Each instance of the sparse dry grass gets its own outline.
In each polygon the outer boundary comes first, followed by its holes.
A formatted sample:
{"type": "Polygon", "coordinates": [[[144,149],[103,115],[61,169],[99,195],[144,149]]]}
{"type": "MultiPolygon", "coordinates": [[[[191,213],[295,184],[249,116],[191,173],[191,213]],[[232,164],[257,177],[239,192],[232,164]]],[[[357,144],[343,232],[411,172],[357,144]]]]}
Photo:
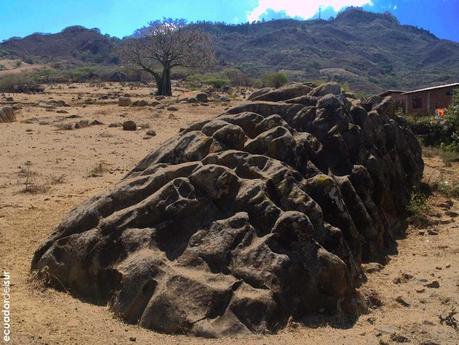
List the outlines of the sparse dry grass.
{"type": "Polygon", "coordinates": [[[102,161],[100,162],[98,162],[94,167],[89,170],[87,177],[100,177],[102,176],[109,171],[108,164],[102,161]]]}
{"type": "Polygon", "coordinates": [[[21,190],[22,193],[35,194],[41,194],[45,193],[49,191],[49,185],[46,183],[44,183],[37,172],[31,170],[30,165],[26,163],[22,168],[21,166],[18,175],[22,182],[20,182],[23,187],[21,190]]]}

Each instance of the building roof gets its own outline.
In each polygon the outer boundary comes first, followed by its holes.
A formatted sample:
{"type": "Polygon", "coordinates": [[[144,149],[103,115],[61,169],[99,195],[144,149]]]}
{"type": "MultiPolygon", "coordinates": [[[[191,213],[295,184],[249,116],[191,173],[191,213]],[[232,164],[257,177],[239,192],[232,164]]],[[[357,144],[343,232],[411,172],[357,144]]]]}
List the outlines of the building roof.
{"type": "Polygon", "coordinates": [[[388,90],[383,92],[377,95],[381,97],[382,97],[389,94],[401,94],[406,92],[407,91],[397,90],[388,90]]]}
{"type": "Polygon", "coordinates": [[[453,84],[448,84],[431,87],[421,89],[410,91],[403,93],[404,95],[409,94],[421,92],[433,90],[438,89],[454,87],[459,87],[459,83],[451,83],[453,84]]]}

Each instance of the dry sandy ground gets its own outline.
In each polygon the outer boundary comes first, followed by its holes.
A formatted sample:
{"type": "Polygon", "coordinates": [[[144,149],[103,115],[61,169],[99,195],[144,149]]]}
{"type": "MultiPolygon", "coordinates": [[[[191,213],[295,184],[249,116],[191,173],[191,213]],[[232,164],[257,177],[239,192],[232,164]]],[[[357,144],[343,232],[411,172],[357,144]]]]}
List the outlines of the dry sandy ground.
{"type": "Polygon", "coordinates": [[[26,63],[21,60],[17,59],[16,60],[8,59],[0,59],[0,63],[3,67],[0,71],[0,77],[13,74],[20,74],[20,73],[36,71],[45,67],[46,67],[46,65],[40,64],[30,64],[26,63]]]}
{"type": "MultiPolygon", "coordinates": [[[[23,108],[17,112],[18,122],[10,124],[0,124],[0,240],[1,268],[11,273],[12,292],[11,296],[13,344],[29,345],[113,344],[277,344],[388,344],[407,341],[413,344],[459,344],[459,332],[453,327],[455,319],[451,312],[459,303],[459,223],[454,212],[459,212],[459,202],[435,194],[430,200],[431,217],[437,224],[421,229],[410,228],[405,239],[399,240],[399,254],[390,258],[389,265],[368,275],[368,281],[361,289],[366,296],[372,296],[373,309],[354,322],[332,319],[315,320],[315,327],[310,327],[294,324],[278,335],[266,336],[254,336],[247,339],[226,339],[212,340],[159,334],[119,322],[106,307],[87,304],[64,293],[43,289],[30,279],[29,267],[33,252],[71,208],[75,207],[85,199],[104,190],[120,178],[153,148],[176,133],[179,128],[197,120],[214,116],[222,112],[226,105],[214,101],[208,107],[177,103],[175,98],[160,101],[167,106],[173,103],[179,110],[171,111],[152,106],[142,107],[121,107],[116,104],[117,98],[105,99],[104,95],[129,93],[133,100],[144,99],[150,102],[154,100],[147,87],[133,87],[116,84],[71,86],[57,85],[47,88],[46,93],[39,95],[9,95],[23,108]],[[134,132],[108,127],[110,123],[120,122],[131,119],[146,127],[134,132]],[[75,123],[81,120],[98,120],[104,124],[64,131],[62,123],[75,123]],[[51,100],[64,100],[69,106],[48,108],[51,100]],[[147,140],[145,134],[148,129],[156,130],[157,135],[147,140]],[[440,320],[449,315],[446,321],[440,320]]],[[[430,180],[459,180],[458,164],[446,168],[438,157],[431,157],[426,160],[426,177],[430,180]]],[[[179,91],[177,95],[183,98],[191,93],[179,91]]],[[[5,103],[5,97],[0,97],[0,104],[5,103]]],[[[241,101],[233,100],[231,106],[241,101]]]]}

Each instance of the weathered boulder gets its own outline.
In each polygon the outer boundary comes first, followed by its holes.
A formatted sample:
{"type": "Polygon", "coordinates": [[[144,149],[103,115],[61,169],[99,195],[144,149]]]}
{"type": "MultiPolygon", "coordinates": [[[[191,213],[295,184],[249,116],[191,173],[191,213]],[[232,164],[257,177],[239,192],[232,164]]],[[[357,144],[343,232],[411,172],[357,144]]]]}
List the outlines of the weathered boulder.
{"type": "Polygon", "coordinates": [[[13,108],[8,106],[6,106],[1,108],[0,109],[0,123],[16,122],[16,117],[13,108]]]}
{"type": "Polygon", "coordinates": [[[267,93],[274,90],[275,89],[268,87],[264,87],[266,88],[262,88],[255,91],[251,94],[249,95],[248,100],[252,100],[257,97],[267,93]]]}
{"type": "Polygon", "coordinates": [[[137,100],[132,103],[132,106],[137,107],[144,107],[149,105],[148,101],[144,100],[137,100]]]}
{"type": "Polygon", "coordinates": [[[205,103],[208,102],[208,97],[207,93],[200,92],[202,93],[198,93],[195,98],[197,98],[195,99],[199,102],[205,103]]]}
{"type": "Polygon", "coordinates": [[[35,253],[31,267],[55,288],[63,288],[94,303],[108,303],[115,314],[127,322],[160,332],[215,337],[239,334],[275,332],[285,327],[290,318],[297,319],[320,312],[356,314],[357,289],[364,277],[361,263],[382,261],[395,244],[395,240],[405,229],[405,211],[412,189],[419,186],[423,170],[420,146],[410,130],[395,118],[347,104],[339,95],[315,93],[319,98],[315,106],[280,102],[255,102],[232,109],[216,118],[194,124],[150,153],[118,184],[109,191],[87,201],[70,213],[35,253]]]}
{"type": "Polygon", "coordinates": [[[319,97],[324,96],[328,94],[338,95],[341,94],[341,88],[339,84],[335,82],[330,82],[318,86],[310,91],[309,95],[312,96],[319,97]]]}
{"type": "Polygon", "coordinates": [[[311,87],[300,83],[292,83],[294,84],[289,84],[278,89],[275,89],[271,91],[263,92],[265,89],[257,95],[252,94],[248,99],[255,101],[283,101],[294,98],[306,95],[307,93],[311,91],[311,87]]]}
{"type": "Polygon", "coordinates": [[[130,98],[126,96],[121,96],[123,97],[119,97],[118,104],[120,106],[130,106],[132,102],[130,98]]]}
{"type": "Polygon", "coordinates": [[[137,126],[136,122],[135,122],[131,120],[126,120],[128,121],[123,122],[122,126],[124,131],[135,131],[137,130],[137,126]]]}

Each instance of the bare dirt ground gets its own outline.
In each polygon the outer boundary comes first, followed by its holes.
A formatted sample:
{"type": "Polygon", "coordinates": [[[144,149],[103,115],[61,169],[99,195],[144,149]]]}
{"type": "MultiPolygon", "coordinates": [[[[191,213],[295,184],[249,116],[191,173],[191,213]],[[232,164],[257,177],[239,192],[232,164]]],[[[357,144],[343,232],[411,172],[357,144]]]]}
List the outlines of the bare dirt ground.
{"type": "MultiPolygon", "coordinates": [[[[18,121],[10,124],[0,124],[0,238],[1,268],[11,273],[12,343],[24,345],[117,344],[277,344],[387,344],[407,342],[414,344],[459,344],[459,334],[454,313],[459,301],[459,201],[435,194],[429,199],[431,224],[421,229],[410,227],[405,238],[398,242],[398,255],[392,256],[386,266],[369,265],[368,282],[360,289],[373,305],[371,311],[352,323],[339,318],[314,320],[314,328],[293,324],[278,335],[258,336],[242,339],[227,338],[214,340],[158,334],[132,325],[126,325],[115,318],[106,306],[87,304],[63,292],[44,290],[32,280],[29,270],[33,252],[67,213],[85,199],[106,189],[121,178],[142,158],[155,147],[177,133],[179,129],[194,121],[218,115],[229,104],[213,101],[207,106],[178,103],[177,99],[192,95],[188,90],[177,90],[176,97],[158,101],[159,105],[139,107],[122,107],[117,104],[119,95],[129,94],[133,101],[143,99],[149,102],[156,101],[147,87],[133,87],[115,83],[98,85],[54,85],[47,88],[44,94],[33,95],[9,94],[0,97],[0,105],[10,103],[5,97],[13,97],[14,104],[23,107],[16,112],[18,121]],[[141,128],[132,132],[108,125],[133,119],[141,128]],[[158,134],[152,137],[145,134],[152,129],[158,134]],[[103,124],[86,126],[96,119],[103,124]],[[78,122],[82,128],[67,130],[78,122]],[[170,105],[178,109],[167,110],[170,105]]],[[[459,164],[445,166],[439,157],[426,157],[425,179],[429,181],[459,181],[459,164]]],[[[230,101],[230,106],[241,102],[241,98],[230,101]]]]}

